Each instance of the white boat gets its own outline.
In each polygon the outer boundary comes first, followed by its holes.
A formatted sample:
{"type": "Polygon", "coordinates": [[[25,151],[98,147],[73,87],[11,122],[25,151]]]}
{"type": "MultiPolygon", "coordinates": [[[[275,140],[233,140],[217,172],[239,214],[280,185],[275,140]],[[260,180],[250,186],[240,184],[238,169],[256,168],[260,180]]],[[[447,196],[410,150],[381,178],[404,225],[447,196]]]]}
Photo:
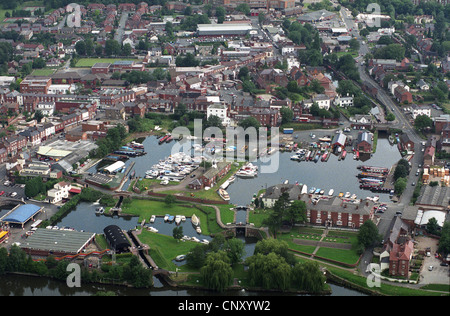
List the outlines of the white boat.
{"type": "Polygon", "coordinates": [[[184,222],[186,221],[186,218],[183,214],[181,217],[181,221],[184,222]]]}
{"type": "Polygon", "coordinates": [[[209,244],[209,241],[207,239],[203,239],[202,238],[201,243],[205,244],[209,244]]]}
{"type": "Polygon", "coordinates": [[[148,227],[148,230],[152,232],[157,233],[158,231],[159,230],[153,227],[148,227]]]}
{"type": "Polygon", "coordinates": [[[217,191],[219,191],[219,194],[223,200],[228,201],[230,200],[230,196],[229,195],[224,189],[221,188],[217,191]]]}
{"type": "Polygon", "coordinates": [[[334,189],[330,189],[328,193],[329,196],[332,196],[334,193],[334,189]]]}
{"type": "Polygon", "coordinates": [[[150,223],[154,223],[156,218],[155,215],[152,215],[150,219],[150,223]]]}
{"type": "Polygon", "coordinates": [[[256,173],[252,171],[248,170],[241,170],[237,172],[236,175],[237,176],[241,178],[254,178],[256,175],[256,173]]]}
{"type": "Polygon", "coordinates": [[[307,194],[308,193],[308,189],[306,185],[303,185],[301,192],[301,194],[307,194]]]}
{"type": "Polygon", "coordinates": [[[97,208],[96,209],[96,214],[103,214],[104,212],[104,208],[103,207],[99,207],[97,208]]]}
{"type": "Polygon", "coordinates": [[[200,240],[198,238],[194,237],[192,237],[191,240],[195,242],[200,242],[200,240]]]}
{"type": "Polygon", "coordinates": [[[233,183],[235,180],[235,176],[231,176],[228,180],[229,183],[233,183]]]}
{"type": "Polygon", "coordinates": [[[350,192],[346,192],[344,197],[347,198],[349,198],[351,196],[350,192]]]}
{"type": "Polygon", "coordinates": [[[181,216],[180,215],[176,215],[175,220],[175,222],[178,226],[180,224],[181,220],[181,216]]]}
{"type": "Polygon", "coordinates": [[[165,222],[168,221],[169,217],[169,214],[165,214],[164,219],[165,222]]]}
{"type": "Polygon", "coordinates": [[[184,255],[179,255],[174,259],[178,262],[185,260],[186,256],[184,255]]]}
{"type": "Polygon", "coordinates": [[[202,231],[201,230],[200,226],[197,226],[196,228],[196,232],[199,234],[201,234],[202,231]]]}
{"type": "Polygon", "coordinates": [[[356,199],[357,197],[356,193],[355,195],[354,193],[351,197],[351,199],[356,199]]]}
{"type": "Polygon", "coordinates": [[[194,214],[193,214],[191,218],[191,221],[194,226],[198,226],[200,223],[200,221],[198,217],[194,214]]]}

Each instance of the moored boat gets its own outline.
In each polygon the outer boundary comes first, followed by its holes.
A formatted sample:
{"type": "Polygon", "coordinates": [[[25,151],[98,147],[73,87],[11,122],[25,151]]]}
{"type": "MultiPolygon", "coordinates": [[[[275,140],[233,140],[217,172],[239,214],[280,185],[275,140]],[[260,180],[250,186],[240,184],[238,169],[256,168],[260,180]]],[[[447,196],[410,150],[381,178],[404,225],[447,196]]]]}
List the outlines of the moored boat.
{"type": "Polygon", "coordinates": [[[220,188],[219,189],[218,191],[220,196],[223,200],[228,201],[230,200],[230,196],[229,195],[224,189],[220,188]]]}
{"type": "Polygon", "coordinates": [[[198,226],[200,223],[200,221],[198,217],[194,214],[193,214],[191,218],[191,221],[194,226],[198,226]]]}
{"type": "Polygon", "coordinates": [[[332,196],[334,193],[334,189],[330,189],[328,193],[329,196],[332,196]]]}

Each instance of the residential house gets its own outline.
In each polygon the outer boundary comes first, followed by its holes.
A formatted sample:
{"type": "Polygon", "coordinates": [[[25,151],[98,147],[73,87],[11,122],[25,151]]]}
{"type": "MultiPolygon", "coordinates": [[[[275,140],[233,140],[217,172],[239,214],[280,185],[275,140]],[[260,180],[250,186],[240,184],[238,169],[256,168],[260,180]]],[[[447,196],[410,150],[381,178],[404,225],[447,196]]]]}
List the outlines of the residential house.
{"type": "Polygon", "coordinates": [[[411,108],[411,114],[414,120],[420,115],[427,115],[425,116],[431,117],[431,107],[427,105],[422,105],[412,104],[410,108],[411,108]]]}
{"type": "Polygon", "coordinates": [[[413,99],[412,98],[412,94],[403,87],[402,86],[398,86],[398,87],[394,89],[394,95],[398,102],[401,103],[405,104],[412,103],[413,99]]]}

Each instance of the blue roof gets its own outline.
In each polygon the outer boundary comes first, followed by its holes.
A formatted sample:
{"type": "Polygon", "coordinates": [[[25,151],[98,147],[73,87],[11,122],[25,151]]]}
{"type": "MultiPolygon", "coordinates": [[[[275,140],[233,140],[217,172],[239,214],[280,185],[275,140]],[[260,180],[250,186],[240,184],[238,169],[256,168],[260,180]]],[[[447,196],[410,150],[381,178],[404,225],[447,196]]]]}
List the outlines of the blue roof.
{"type": "Polygon", "coordinates": [[[2,219],[2,221],[6,222],[19,223],[23,223],[25,222],[38,212],[41,208],[41,207],[36,205],[30,204],[26,204],[18,207],[12,212],[2,219]]]}

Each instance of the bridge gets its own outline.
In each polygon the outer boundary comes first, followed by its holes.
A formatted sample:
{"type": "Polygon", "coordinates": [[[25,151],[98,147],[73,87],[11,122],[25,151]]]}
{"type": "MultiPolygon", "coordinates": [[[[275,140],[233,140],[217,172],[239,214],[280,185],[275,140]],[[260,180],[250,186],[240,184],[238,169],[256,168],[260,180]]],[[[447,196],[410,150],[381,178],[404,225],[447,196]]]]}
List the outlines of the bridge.
{"type": "Polygon", "coordinates": [[[26,204],[25,202],[20,199],[9,198],[5,197],[7,198],[1,198],[0,201],[0,206],[13,205],[15,206],[19,204],[26,204]]]}

